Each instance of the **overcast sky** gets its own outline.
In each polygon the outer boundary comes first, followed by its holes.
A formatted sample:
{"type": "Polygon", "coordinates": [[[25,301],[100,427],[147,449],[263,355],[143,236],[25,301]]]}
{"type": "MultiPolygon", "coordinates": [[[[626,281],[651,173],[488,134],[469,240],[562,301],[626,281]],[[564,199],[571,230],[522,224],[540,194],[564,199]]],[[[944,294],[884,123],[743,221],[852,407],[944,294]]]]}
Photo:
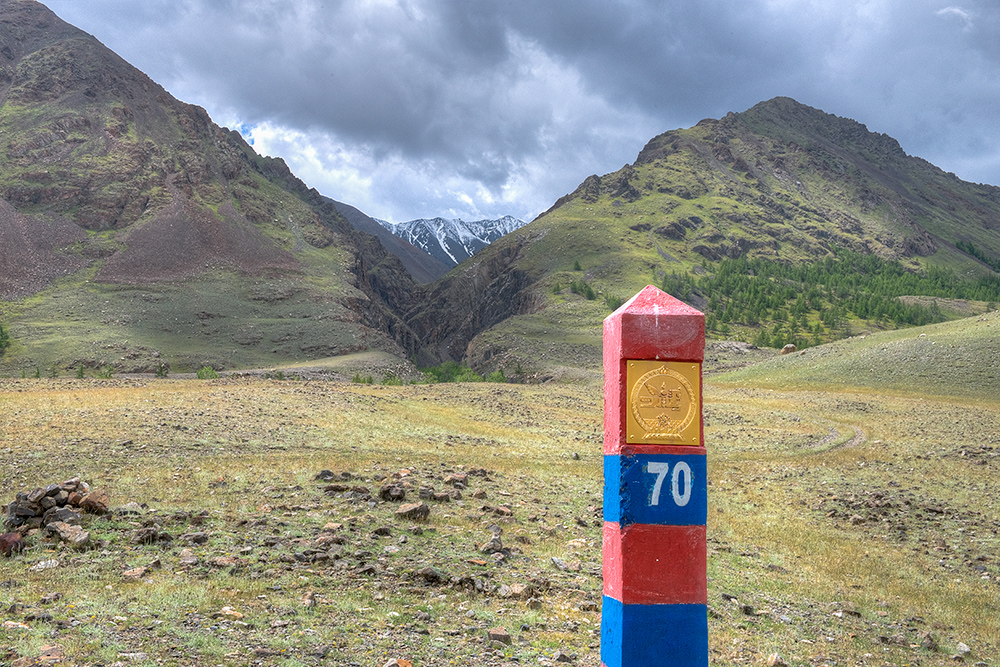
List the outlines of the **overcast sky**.
{"type": "Polygon", "coordinates": [[[825,111],[857,120],[900,141],[902,148],[970,181],[1000,184],[1000,3],[993,0],[424,0],[44,0],[60,17],[92,34],[182,100],[205,107],[217,123],[240,129],[261,154],[283,157],[297,176],[324,194],[391,221],[436,216],[474,218],[512,214],[529,220],[592,173],[605,174],[631,162],[647,140],[662,132],[745,109],[774,96],[788,96],[825,111]]]}

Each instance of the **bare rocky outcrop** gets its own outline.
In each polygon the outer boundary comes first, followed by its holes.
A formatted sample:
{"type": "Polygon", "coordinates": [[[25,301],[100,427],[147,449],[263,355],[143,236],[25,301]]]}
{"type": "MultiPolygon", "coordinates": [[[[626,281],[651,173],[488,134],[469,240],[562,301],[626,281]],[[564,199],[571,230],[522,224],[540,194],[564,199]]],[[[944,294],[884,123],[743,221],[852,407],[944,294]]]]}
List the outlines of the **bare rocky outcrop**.
{"type": "Polygon", "coordinates": [[[459,360],[465,357],[468,344],[478,333],[516,314],[533,312],[542,302],[532,289],[535,279],[527,272],[517,267],[516,262],[525,246],[530,242],[529,237],[518,234],[516,238],[490,249],[467,265],[458,275],[437,285],[422,304],[407,315],[407,323],[423,344],[418,361],[436,363],[443,360],[459,360]]]}

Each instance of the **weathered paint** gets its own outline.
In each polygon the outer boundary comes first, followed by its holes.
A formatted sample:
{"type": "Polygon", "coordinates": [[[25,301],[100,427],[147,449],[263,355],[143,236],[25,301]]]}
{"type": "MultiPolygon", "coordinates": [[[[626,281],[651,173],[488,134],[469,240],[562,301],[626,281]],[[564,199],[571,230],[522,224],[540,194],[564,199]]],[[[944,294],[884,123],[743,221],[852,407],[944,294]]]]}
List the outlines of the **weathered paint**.
{"type": "Polygon", "coordinates": [[[635,523],[669,525],[705,525],[707,517],[707,481],[706,456],[686,453],[682,455],[657,454],[625,456],[605,455],[604,460],[604,494],[603,521],[627,525],[635,523]],[[649,472],[651,463],[657,471],[657,464],[668,469],[662,476],[656,472],[649,472]],[[685,500],[686,489],[691,490],[685,500]],[[654,491],[658,491],[658,497],[654,499],[654,491]],[[659,478],[660,488],[655,488],[659,478]]]}
{"type": "Polygon", "coordinates": [[[605,454],[619,453],[622,444],[626,442],[625,433],[626,422],[623,407],[626,403],[627,360],[641,360],[702,362],[704,358],[704,315],[696,310],[652,286],[648,286],[604,320],[604,342],[605,454]]]}
{"type": "Polygon", "coordinates": [[[661,665],[672,667],[705,667],[708,663],[707,606],[702,604],[652,605],[624,605],[616,599],[606,596],[603,601],[601,639],[601,662],[606,667],[651,667],[661,665]]]}
{"type": "Polygon", "coordinates": [[[627,604],[707,604],[707,582],[706,573],[707,555],[705,526],[654,526],[638,524],[622,528],[616,523],[605,523],[603,537],[605,553],[603,566],[604,594],[627,604]]]}
{"type": "Polygon", "coordinates": [[[603,554],[604,597],[601,656],[605,667],[644,667],[655,664],[704,667],[708,665],[706,536],[707,504],[707,471],[703,431],[701,369],[704,353],[704,315],[650,285],[604,321],[605,416],[604,469],[605,473],[603,554]]]}

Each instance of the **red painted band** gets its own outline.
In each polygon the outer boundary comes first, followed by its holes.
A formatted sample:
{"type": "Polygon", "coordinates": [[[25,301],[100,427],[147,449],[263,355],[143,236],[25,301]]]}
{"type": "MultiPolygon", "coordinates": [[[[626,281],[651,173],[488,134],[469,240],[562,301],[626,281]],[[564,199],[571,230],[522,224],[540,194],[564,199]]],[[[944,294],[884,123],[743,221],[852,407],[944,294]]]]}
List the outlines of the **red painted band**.
{"type": "Polygon", "coordinates": [[[665,526],[637,524],[621,529],[617,523],[606,522],[604,526],[603,543],[604,562],[603,566],[604,594],[626,604],[707,604],[707,551],[705,526],[665,526]]]}
{"type": "Polygon", "coordinates": [[[705,337],[704,330],[705,314],[652,286],[647,286],[616,311],[606,318],[604,323],[605,359],[609,350],[614,350],[614,358],[619,358],[701,362],[704,358],[705,337]]]}

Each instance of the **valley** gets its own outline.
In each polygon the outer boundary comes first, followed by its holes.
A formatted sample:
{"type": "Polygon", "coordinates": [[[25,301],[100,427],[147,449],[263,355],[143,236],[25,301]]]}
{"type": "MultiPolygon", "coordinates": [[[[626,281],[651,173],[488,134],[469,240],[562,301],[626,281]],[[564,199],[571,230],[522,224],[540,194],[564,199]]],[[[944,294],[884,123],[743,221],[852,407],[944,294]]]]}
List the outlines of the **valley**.
{"type": "Polygon", "coordinates": [[[32,0],[4,0],[0,22],[0,499],[24,541],[0,542],[0,663],[12,665],[408,665],[598,665],[602,592],[602,320],[645,285],[657,285],[707,314],[704,409],[709,482],[708,569],[710,662],[721,665],[990,665],[1000,659],[1000,507],[993,491],[1000,452],[1000,187],[963,182],[861,124],[782,97],[657,135],[618,172],[589,176],[530,223],[490,230],[443,219],[423,220],[407,241],[356,208],[309,187],[278,157],[261,157],[239,132],[216,124],[204,109],[182,102],[96,40],[32,0]],[[89,488],[96,498],[76,525],[49,530],[34,508],[89,488]],[[490,382],[431,382],[447,369],[490,382]]]}
{"type": "MultiPolygon", "coordinates": [[[[425,664],[511,665],[523,663],[598,665],[601,590],[601,381],[523,385],[479,383],[395,386],[235,377],[217,379],[3,380],[0,456],[3,460],[2,498],[76,476],[111,495],[111,514],[83,519],[93,544],[79,551],[39,534],[29,534],[27,550],[0,561],[0,600],[8,626],[0,647],[12,665],[54,644],[75,664],[245,664],[383,664],[394,658],[425,664]],[[400,518],[396,512],[409,501],[430,507],[426,521],[400,518]],[[486,632],[503,628],[510,641],[489,641],[486,632]],[[392,485],[406,493],[402,500],[380,495],[392,485]]],[[[994,556],[1000,535],[992,483],[1000,451],[1000,410],[995,389],[964,385],[956,372],[924,385],[891,384],[892,354],[866,358],[858,346],[893,347],[895,334],[886,333],[784,356],[711,343],[706,355],[705,420],[709,467],[709,627],[712,664],[762,664],[775,652],[788,664],[950,664],[954,655],[990,665],[996,658],[1000,565],[994,556]],[[873,365],[883,384],[855,384],[853,366],[829,362],[830,356],[873,365]],[[822,371],[805,383],[797,370],[811,357],[822,371]]],[[[948,324],[911,331],[914,343],[935,342],[940,361],[977,352],[981,333],[964,336],[948,324]]],[[[978,323],[994,341],[999,323],[995,314],[978,323]]]]}

